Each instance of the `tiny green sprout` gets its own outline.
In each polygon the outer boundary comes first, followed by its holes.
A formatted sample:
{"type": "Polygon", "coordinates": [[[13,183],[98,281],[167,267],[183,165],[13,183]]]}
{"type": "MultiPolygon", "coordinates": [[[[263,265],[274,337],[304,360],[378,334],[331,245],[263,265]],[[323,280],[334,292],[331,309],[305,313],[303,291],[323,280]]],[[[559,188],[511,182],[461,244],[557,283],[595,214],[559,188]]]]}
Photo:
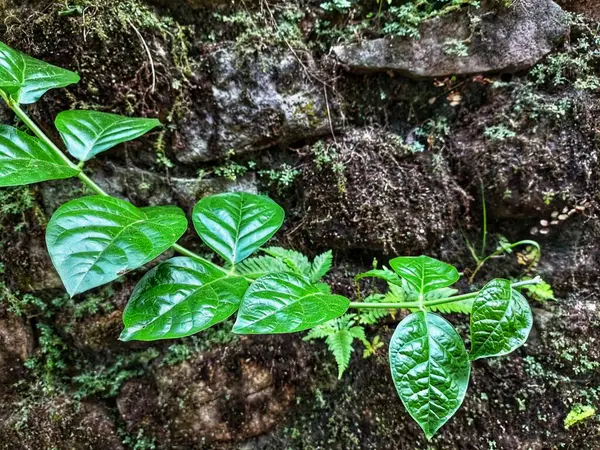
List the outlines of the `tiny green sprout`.
{"type": "Polygon", "coordinates": [[[571,427],[579,423],[589,419],[595,416],[596,410],[592,406],[579,404],[574,406],[568,414],[564,421],[564,425],[567,430],[571,427]]]}

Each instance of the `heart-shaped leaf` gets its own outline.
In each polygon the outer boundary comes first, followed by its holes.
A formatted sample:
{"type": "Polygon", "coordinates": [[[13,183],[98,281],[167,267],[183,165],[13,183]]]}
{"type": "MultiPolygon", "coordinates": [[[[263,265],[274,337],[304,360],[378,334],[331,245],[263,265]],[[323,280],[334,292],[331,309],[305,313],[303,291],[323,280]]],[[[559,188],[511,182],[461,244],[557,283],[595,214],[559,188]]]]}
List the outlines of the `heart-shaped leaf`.
{"type": "Polygon", "coordinates": [[[71,296],[112,281],[120,276],[145,264],[159,255],[175,243],[186,232],[187,222],[184,212],[175,206],[138,208],[125,201],[116,198],[101,196],[91,196],[77,199],[69,202],[59,208],[49,222],[46,233],[46,241],[52,261],[71,296]]]}
{"type": "Polygon", "coordinates": [[[237,310],[248,287],[247,281],[240,277],[232,277],[212,263],[199,261],[185,257],[176,257],[160,264],[145,275],[136,287],[123,314],[125,328],[120,337],[123,341],[136,340],[147,341],[185,337],[201,331],[229,318],[237,310]]]}
{"type": "Polygon", "coordinates": [[[340,316],[346,312],[349,306],[349,300],[342,296],[323,293],[318,286],[311,284],[307,278],[291,273],[280,273],[267,275],[258,279],[250,286],[243,299],[233,331],[239,334],[264,334],[291,333],[305,330],[340,316]]]}
{"type": "Polygon", "coordinates": [[[421,312],[417,312],[406,317],[397,327],[390,343],[390,366],[394,383],[401,400],[411,416],[423,430],[428,439],[453,416],[463,402],[468,385],[470,373],[470,361],[462,339],[450,323],[437,314],[421,312]]]}
{"type": "Polygon", "coordinates": [[[423,295],[434,290],[452,285],[459,279],[459,274],[455,267],[430,257],[423,256],[417,257],[398,257],[391,260],[390,265],[397,274],[404,279],[416,290],[418,294],[423,295]]]}
{"type": "Polygon", "coordinates": [[[24,185],[49,180],[69,178],[77,175],[79,171],[75,168],[71,167],[45,143],[37,138],[28,135],[9,126],[0,125],[0,187],[24,185]]]}
{"type": "Polygon", "coordinates": [[[8,93],[17,103],[26,104],[34,103],[46,92],[51,89],[63,87],[79,82],[80,78],[76,73],[52,65],[36,59],[15,50],[0,42],[0,89],[8,93]]]}
{"type": "Polygon", "coordinates": [[[68,150],[73,156],[82,161],[87,161],[99,153],[106,151],[121,143],[135,139],[143,135],[155,127],[160,125],[159,121],[155,119],[133,118],[112,114],[94,111],[63,111],[56,117],[55,124],[68,150]]]}
{"type": "Polygon", "coordinates": [[[283,223],[284,215],[283,209],[268,197],[240,192],[214,195],[204,198],[197,203],[193,211],[193,223],[198,234],[207,245],[232,265],[236,264],[249,256],[273,236],[283,223]]]}
{"type": "Polygon", "coordinates": [[[489,282],[479,293],[473,302],[471,318],[471,360],[508,354],[522,345],[527,339],[532,328],[533,320],[531,309],[525,297],[517,291],[511,288],[510,280],[496,279],[489,282]]]}

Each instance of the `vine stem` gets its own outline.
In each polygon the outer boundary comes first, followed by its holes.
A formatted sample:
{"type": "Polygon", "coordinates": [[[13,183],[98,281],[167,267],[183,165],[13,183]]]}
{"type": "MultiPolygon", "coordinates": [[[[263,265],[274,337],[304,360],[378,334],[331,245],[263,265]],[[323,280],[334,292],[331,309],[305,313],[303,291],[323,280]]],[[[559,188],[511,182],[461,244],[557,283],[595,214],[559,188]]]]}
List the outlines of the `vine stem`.
{"type": "MultiPolygon", "coordinates": [[[[475,291],[475,292],[439,299],[427,301],[396,303],[375,303],[355,302],[351,302],[349,307],[356,309],[419,309],[423,307],[427,307],[447,304],[469,299],[476,297],[480,291],[475,291]]],[[[535,277],[535,278],[511,284],[511,288],[517,288],[532,285],[540,284],[543,280],[539,277],[535,277]]]]}
{"type": "MultiPolygon", "coordinates": [[[[63,159],[68,166],[78,171],[77,177],[89,188],[97,194],[102,196],[111,197],[108,193],[101,188],[97,183],[84,173],[82,164],[77,165],[71,161],[65,153],[50,139],[16,102],[15,102],[2,90],[0,90],[0,95],[9,107],[34,134],[48,146],[59,156],[63,159]]],[[[183,255],[197,260],[201,262],[210,264],[224,273],[230,274],[229,271],[217,265],[186,248],[178,244],[174,244],[170,247],[175,251],[183,255]]]]}
{"type": "Polygon", "coordinates": [[[539,244],[535,241],[529,240],[523,240],[511,244],[501,248],[484,258],[478,261],[477,265],[475,269],[469,278],[469,283],[472,283],[475,277],[480,270],[487,261],[500,255],[507,251],[519,246],[526,245],[532,246],[536,248],[537,252],[536,256],[532,262],[528,267],[528,269],[532,267],[539,259],[541,255],[541,248],[539,244]]]}

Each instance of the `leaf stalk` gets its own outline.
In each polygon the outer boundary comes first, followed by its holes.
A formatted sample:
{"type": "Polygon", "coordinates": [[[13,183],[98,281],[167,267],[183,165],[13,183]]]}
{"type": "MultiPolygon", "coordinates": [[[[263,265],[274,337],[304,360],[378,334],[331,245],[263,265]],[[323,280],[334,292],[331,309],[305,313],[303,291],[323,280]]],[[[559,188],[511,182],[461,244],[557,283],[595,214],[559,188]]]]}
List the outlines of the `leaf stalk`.
{"type": "MultiPolygon", "coordinates": [[[[453,296],[441,299],[426,301],[395,303],[377,303],[355,302],[351,302],[349,308],[360,309],[419,309],[422,307],[429,307],[452,303],[469,299],[474,298],[478,295],[480,291],[475,291],[475,292],[453,296]]],[[[541,283],[542,279],[540,277],[536,277],[530,280],[526,280],[511,284],[512,289],[530,285],[536,285],[541,283]]]]}

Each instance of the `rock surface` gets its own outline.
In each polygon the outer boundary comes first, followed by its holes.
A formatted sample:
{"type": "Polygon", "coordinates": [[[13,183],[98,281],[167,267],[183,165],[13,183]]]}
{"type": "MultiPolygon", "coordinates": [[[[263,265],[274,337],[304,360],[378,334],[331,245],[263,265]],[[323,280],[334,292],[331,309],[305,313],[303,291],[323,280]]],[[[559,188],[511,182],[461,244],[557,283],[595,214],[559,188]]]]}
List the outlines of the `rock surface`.
{"type": "Polygon", "coordinates": [[[335,249],[366,249],[386,252],[391,255],[399,254],[417,254],[432,248],[454,229],[454,222],[464,199],[460,188],[448,175],[448,168],[443,160],[435,161],[430,152],[414,153],[402,146],[399,136],[379,131],[353,130],[336,143],[327,143],[329,154],[335,154],[333,165],[322,167],[314,166],[307,168],[303,174],[303,188],[301,193],[303,230],[309,241],[319,245],[323,243],[335,249]],[[336,172],[336,163],[344,169],[336,172]]]}
{"type": "Polygon", "coordinates": [[[131,380],[124,384],[117,400],[118,411],[129,429],[148,427],[153,435],[168,448],[191,448],[199,445],[203,448],[212,448],[209,443],[235,443],[263,434],[274,428],[294,404],[296,386],[300,386],[305,381],[308,369],[306,362],[310,357],[304,344],[295,339],[275,338],[268,342],[262,338],[243,338],[238,345],[232,345],[204,353],[198,357],[173,365],[161,364],[151,377],[131,380]]]}
{"type": "Polygon", "coordinates": [[[116,428],[107,409],[99,404],[73,401],[66,396],[43,396],[26,411],[15,409],[6,412],[3,418],[4,411],[0,412],[0,450],[11,450],[71,449],[76,450],[125,450],[118,436],[116,428]]]}
{"type": "Polygon", "coordinates": [[[558,2],[565,10],[574,12],[580,14],[584,14],[586,17],[591,18],[596,20],[600,19],[600,0],[559,0],[558,2]]]}
{"type": "Polygon", "coordinates": [[[508,9],[488,0],[480,9],[471,12],[478,21],[473,21],[465,9],[443,17],[434,18],[422,24],[419,41],[409,38],[384,38],[353,44],[334,47],[333,52],[339,61],[353,71],[396,71],[408,76],[421,77],[439,77],[491,72],[517,72],[530,68],[550,52],[560,40],[565,38],[568,32],[565,12],[552,0],[533,0],[525,2],[516,2],[508,9]],[[458,41],[465,43],[468,49],[468,56],[458,56],[451,51],[451,46],[458,41]]]}
{"type": "Polygon", "coordinates": [[[0,394],[5,389],[22,377],[25,370],[23,363],[33,353],[34,339],[33,334],[30,328],[23,320],[16,316],[5,310],[0,310],[0,394]]]}
{"type": "MultiPolygon", "coordinates": [[[[218,159],[233,151],[237,154],[327,134],[330,130],[324,86],[305,73],[303,66],[315,64],[311,60],[301,63],[298,59],[302,55],[289,52],[260,53],[256,56],[237,55],[235,48],[225,48],[215,51],[209,58],[211,85],[209,99],[204,99],[203,105],[185,119],[181,127],[181,148],[175,155],[181,163],[193,163],[218,159]]],[[[334,105],[329,105],[332,112],[334,105]]]]}

